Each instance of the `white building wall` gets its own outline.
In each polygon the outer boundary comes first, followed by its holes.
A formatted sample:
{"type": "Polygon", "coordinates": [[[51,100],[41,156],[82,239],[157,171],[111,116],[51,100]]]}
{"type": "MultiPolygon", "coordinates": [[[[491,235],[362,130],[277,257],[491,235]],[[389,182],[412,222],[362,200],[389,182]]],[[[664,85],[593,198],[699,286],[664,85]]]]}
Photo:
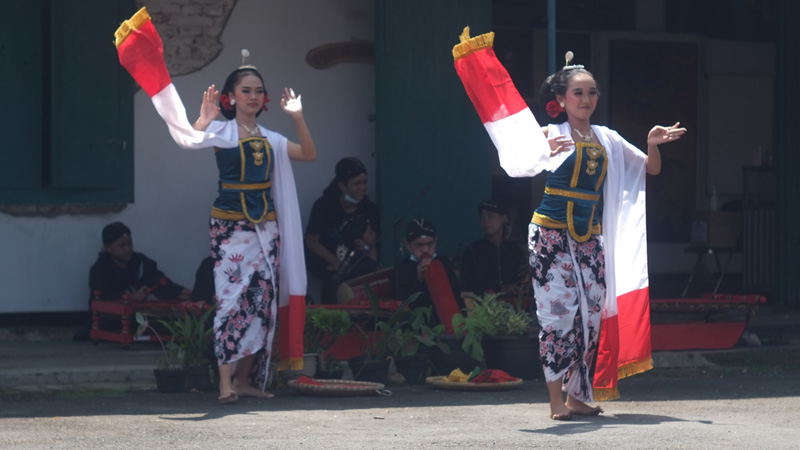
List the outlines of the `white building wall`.
{"type": "MultiPolygon", "coordinates": [[[[91,216],[60,216],[52,218],[20,217],[0,214],[0,237],[3,255],[0,259],[0,313],[85,311],[89,294],[88,272],[101,246],[100,231],[105,224],[119,219],[132,229],[135,250],[146,254],[157,261],[161,269],[174,281],[191,287],[197,267],[209,250],[208,221],[211,205],[216,195],[217,175],[213,150],[185,151],[176,146],[145,93],[140,91],[135,97],[135,201],[120,213],[91,216]]],[[[270,111],[261,115],[259,122],[297,142],[297,135],[293,123],[279,107],[280,95],[284,86],[293,87],[302,97],[307,122],[317,145],[319,158],[313,163],[293,163],[304,227],[312,204],[333,176],[333,167],[339,158],[352,155],[360,157],[374,175],[374,125],[367,117],[375,111],[374,65],[345,63],[323,70],[314,69],[305,62],[306,53],[316,46],[355,39],[374,39],[373,3],[369,0],[312,0],[274,1],[238,0],[221,37],[223,50],[215,60],[197,72],[173,78],[173,82],[182,96],[191,122],[196,119],[204,89],[213,83],[220,87],[229,73],[241,64],[240,49],[249,48],[251,55],[249,63],[256,65],[264,76],[271,99],[270,111]]],[[[369,193],[374,197],[375,188],[371,184],[369,193]]],[[[110,41],[114,30],[109,30],[110,41]]]]}

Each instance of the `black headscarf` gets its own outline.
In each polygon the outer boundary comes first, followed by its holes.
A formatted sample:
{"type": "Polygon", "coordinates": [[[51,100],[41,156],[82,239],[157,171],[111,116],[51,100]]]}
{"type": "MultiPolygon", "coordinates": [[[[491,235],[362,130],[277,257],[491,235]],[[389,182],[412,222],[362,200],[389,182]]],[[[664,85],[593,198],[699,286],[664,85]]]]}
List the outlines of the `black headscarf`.
{"type": "Polygon", "coordinates": [[[492,198],[484,201],[480,204],[479,209],[479,213],[485,210],[498,213],[506,216],[509,212],[509,207],[508,203],[498,198],[492,198]]]}
{"type": "Polygon", "coordinates": [[[131,230],[127,226],[120,222],[115,222],[105,226],[102,231],[102,240],[104,245],[108,245],[113,243],[121,237],[125,235],[131,235],[131,230]]]}
{"type": "Polygon", "coordinates": [[[367,173],[366,167],[360,159],[356,157],[347,157],[339,160],[335,167],[335,175],[338,182],[346,183],[349,180],[359,175],[367,173]]]}

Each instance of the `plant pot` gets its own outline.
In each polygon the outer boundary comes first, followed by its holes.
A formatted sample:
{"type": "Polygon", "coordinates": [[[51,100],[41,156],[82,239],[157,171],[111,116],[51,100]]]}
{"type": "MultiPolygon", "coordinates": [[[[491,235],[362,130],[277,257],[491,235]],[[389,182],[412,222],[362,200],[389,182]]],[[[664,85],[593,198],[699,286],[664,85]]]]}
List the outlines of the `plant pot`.
{"type": "Polygon", "coordinates": [[[212,382],[211,367],[208,365],[205,366],[195,367],[186,367],[186,388],[189,390],[194,390],[202,392],[210,391],[214,389],[214,385],[212,382]]]}
{"type": "Polygon", "coordinates": [[[539,343],[537,335],[523,335],[521,336],[488,336],[484,338],[482,343],[488,368],[504,370],[512,376],[526,380],[540,378],[544,375],[539,355],[539,343]]]}
{"type": "Polygon", "coordinates": [[[154,373],[156,380],[156,384],[158,392],[165,393],[178,393],[186,391],[187,377],[185,369],[165,370],[154,369],[154,373]]]}
{"type": "Polygon", "coordinates": [[[465,372],[469,372],[481,363],[477,361],[461,348],[461,341],[452,335],[441,336],[441,340],[449,346],[450,350],[450,355],[446,354],[437,347],[432,347],[430,355],[430,362],[433,369],[438,375],[447,375],[457,368],[459,368],[465,372]]]}
{"type": "Polygon", "coordinates": [[[431,364],[429,358],[421,357],[416,357],[412,358],[395,359],[395,364],[399,373],[402,374],[408,384],[424,384],[428,375],[431,364]]]}
{"type": "Polygon", "coordinates": [[[316,375],[318,364],[317,365],[319,354],[315,353],[307,353],[303,355],[303,368],[300,373],[313,379],[316,375]]]}
{"type": "Polygon", "coordinates": [[[363,357],[356,357],[347,361],[352,371],[354,379],[360,381],[365,381],[379,383],[386,385],[388,384],[388,373],[390,362],[389,360],[375,361],[365,361],[363,357]]]}

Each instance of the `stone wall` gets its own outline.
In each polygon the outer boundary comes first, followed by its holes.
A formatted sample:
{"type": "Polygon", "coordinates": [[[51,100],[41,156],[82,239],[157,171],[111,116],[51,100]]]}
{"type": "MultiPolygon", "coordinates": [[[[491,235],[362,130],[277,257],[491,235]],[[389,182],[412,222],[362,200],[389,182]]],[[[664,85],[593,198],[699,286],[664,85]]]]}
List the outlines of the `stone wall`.
{"type": "Polygon", "coordinates": [[[216,58],[223,48],[220,38],[237,0],[150,0],[144,1],[138,0],[139,7],[145,5],[163,41],[165,58],[169,72],[173,77],[187,74],[200,70],[216,58]]]}

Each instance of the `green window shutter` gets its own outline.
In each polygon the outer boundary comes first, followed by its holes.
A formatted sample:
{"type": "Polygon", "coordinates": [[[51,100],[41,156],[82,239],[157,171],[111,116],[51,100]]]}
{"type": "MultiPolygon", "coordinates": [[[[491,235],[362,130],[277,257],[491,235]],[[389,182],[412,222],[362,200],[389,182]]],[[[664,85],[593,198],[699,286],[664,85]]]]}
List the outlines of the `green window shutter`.
{"type": "Polygon", "coordinates": [[[452,47],[459,42],[458,37],[465,25],[471,25],[473,36],[491,31],[492,0],[477,0],[466,2],[459,0],[378,0],[376,4],[376,142],[376,174],[378,197],[387,238],[382,240],[380,251],[382,263],[387,266],[399,263],[398,242],[409,219],[424,217],[433,221],[439,230],[448,230],[437,246],[437,253],[454,255],[459,243],[468,243],[476,238],[477,220],[476,207],[491,191],[490,178],[494,148],[454,68],[452,47]],[[406,212],[395,228],[391,222],[400,210],[406,212]],[[431,108],[420,105],[448,105],[442,108],[431,108]]]}
{"type": "Polygon", "coordinates": [[[41,118],[43,106],[43,40],[46,35],[43,22],[45,12],[40,2],[26,2],[25,6],[16,8],[13,14],[4,14],[0,19],[0,78],[3,82],[3,104],[0,110],[0,134],[4,137],[0,147],[0,189],[39,189],[42,181],[42,122],[41,118]]]}
{"type": "Polygon", "coordinates": [[[85,0],[77,2],[52,1],[51,3],[51,128],[52,132],[51,153],[51,186],[55,189],[118,189],[127,187],[132,191],[132,95],[133,83],[119,64],[112,34],[120,23],[134,11],[132,1],[85,0]]]}

